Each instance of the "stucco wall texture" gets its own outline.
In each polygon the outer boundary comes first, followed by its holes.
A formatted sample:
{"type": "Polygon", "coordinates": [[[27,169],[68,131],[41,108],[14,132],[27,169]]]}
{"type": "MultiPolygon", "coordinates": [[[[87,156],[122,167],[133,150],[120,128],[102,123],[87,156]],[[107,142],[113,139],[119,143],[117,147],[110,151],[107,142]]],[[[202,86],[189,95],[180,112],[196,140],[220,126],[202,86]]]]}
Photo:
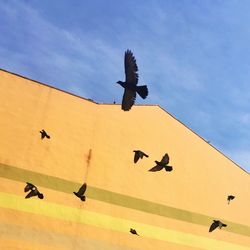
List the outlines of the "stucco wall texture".
{"type": "Polygon", "coordinates": [[[158,106],[135,106],[128,112],[122,111],[119,105],[98,104],[51,87],[0,69],[0,245],[0,249],[41,249],[45,250],[76,249],[128,250],[133,249],[175,249],[179,250],[200,249],[238,249],[250,249],[250,218],[249,214],[250,196],[250,181],[249,174],[184,125],[158,106]],[[148,172],[155,165],[154,160],[160,160],[165,153],[169,154],[173,171],[148,172]],[[36,185],[45,196],[42,201],[36,197],[25,199],[24,187],[27,181],[36,185]],[[86,201],[82,202],[72,192],[77,191],[83,182],[87,182],[86,201]],[[227,224],[226,228],[209,233],[208,230],[214,218],[227,224]],[[133,164],[134,149],[139,149],[148,154],[150,158],[144,158],[133,164]],[[42,140],[39,133],[44,128],[52,138],[42,140]],[[231,193],[236,197],[228,206],[226,197],[231,193]],[[130,228],[135,228],[139,236],[129,233],[130,228]]]}

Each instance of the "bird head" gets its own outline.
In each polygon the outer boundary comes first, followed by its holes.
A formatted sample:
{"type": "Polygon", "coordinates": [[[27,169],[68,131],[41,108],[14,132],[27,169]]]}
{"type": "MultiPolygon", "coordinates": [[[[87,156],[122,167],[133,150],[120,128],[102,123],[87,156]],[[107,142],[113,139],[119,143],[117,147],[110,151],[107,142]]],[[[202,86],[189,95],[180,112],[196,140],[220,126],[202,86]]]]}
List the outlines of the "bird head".
{"type": "Polygon", "coordinates": [[[43,199],[44,197],[42,193],[39,193],[38,196],[40,199],[43,199]]]}

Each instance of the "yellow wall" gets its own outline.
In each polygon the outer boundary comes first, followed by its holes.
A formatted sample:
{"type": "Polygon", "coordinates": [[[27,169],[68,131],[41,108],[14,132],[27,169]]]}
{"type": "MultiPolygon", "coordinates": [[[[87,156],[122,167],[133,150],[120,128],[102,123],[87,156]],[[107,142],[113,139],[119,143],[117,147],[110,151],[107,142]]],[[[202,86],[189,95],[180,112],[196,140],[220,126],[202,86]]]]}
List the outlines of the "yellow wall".
{"type": "Polygon", "coordinates": [[[250,183],[249,174],[243,170],[190,130],[158,106],[135,106],[128,112],[122,111],[119,105],[101,105],[75,96],[2,70],[0,75],[0,244],[3,249],[150,249],[250,249],[250,218],[249,213],[250,183]],[[147,170],[154,166],[154,160],[160,160],[165,153],[169,154],[173,172],[162,171],[153,173],[147,170]],[[26,181],[34,183],[45,196],[44,201],[36,198],[26,199],[23,189],[26,181]],[[84,181],[88,183],[86,202],[82,202],[71,193],[77,190],[84,181]],[[225,228],[209,233],[208,229],[213,219],[219,219],[229,225],[225,228]],[[149,154],[149,158],[140,159],[137,164],[133,164],[133,153],[134,149],[140,149],[149,154]],[[44,129],[52,136],[50,140],[41,140],[39,130],[44,129]],[[229,193],[237,197],[228,206],[226,198],[229,193]],[[140,238],[129,233],[129,228],[136,228],[140,238]]]}

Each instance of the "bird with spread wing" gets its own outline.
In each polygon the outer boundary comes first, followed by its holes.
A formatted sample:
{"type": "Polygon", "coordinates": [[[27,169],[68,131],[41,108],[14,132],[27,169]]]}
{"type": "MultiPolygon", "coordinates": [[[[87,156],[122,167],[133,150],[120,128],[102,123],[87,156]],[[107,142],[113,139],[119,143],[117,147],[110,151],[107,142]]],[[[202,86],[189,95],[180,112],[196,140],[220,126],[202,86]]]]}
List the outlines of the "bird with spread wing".
{"type": "Polygon", "coordinates": [[[136,93],[137,93],[144,99],[147,97],[148,93],[148,89],[146,85],[141,86],[137,86],[138,82],[138,69],[135,58],[130,50],[126,50],[125,53],[124,63],[125,67],[125,82],[120,81],[116,82],[119,84],[124,88],[124,92],[122,102],[122,110],[126,111],[130,110],[132,106],[133,106],[136,99],[136,93]]]}
{"type": "Polygon", "coordinates": [[[209,230],[209,232],[211,232],[215,230],[215,229],[219,227],[220,230],[222,227],[226,227],[227,225],[218,220],[213,220],[213,222],[210,227],[209,230]]]}
{"type": "Polygon", "coordinates": [[[40,130],[42,131],[38,131],[41,133],[41,139],[43,140],[45,138],[50,139],[50,137],[44,129],[40,130]]]}
{"type": "Polygon", "coordinates": [[[78,191],[79,192],[73,192],[75,195],[83,201],[87,200],[86,199],[86,196],[84,195],[87,188],[87,184],[85,182],[80,188],[78,191]]]}
{"type": "Polygon", "coordinates": [[[132,152],[136,153],[134,155],[134,163],[138,163],[136,162],[141,158],[142,159],[145,155],[145,157],[149,157],[149,156],[140,150],[135,150],[132,152]]]}
{"type": "Polygon", "coordinates": [[[39,199],[43,199],[44,198],[43,194],[39,192],[36,186],[31,183],[27,182],[26,183],[27,185],[25,186],[24,191],[25,192],[29,192],[26,196],[25,198],[30,198],[34,196],[38,196],[39,199]]]}
{"type": "Polygon", "coordinates": [[[159,162],[160,161],[155,161],[155,162],[157,165],[149,170],[149,171],[154,172],[162,170],[164,167],[166,171],[172,171],[173,169],[173,167],[172,166],[168,166],[169,161],[169,157],[167,153],[163,156],[163,157],[161,161],[159,162]]]}
{"type": "Polygon", "coordinates": [[[235,198],[236,197],[232,195],[228,195],[227,200],[229,205],[231,203],[229,202],[235,198]]]}

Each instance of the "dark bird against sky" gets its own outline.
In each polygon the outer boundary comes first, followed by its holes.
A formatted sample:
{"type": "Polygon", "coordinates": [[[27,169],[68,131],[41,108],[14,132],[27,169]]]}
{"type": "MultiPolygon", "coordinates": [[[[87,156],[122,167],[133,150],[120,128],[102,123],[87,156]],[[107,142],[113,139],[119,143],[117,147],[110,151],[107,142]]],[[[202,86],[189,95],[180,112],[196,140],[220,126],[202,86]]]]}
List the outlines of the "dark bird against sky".
{"type": "Polygon", "coordinates": [[[136,93],[137,93],[144,99],[147,97],[148,93],[148,89],[146,85],[141,86],[137,86],[138,82],[138,72],[137,74],[138,69],[135,58],[130,50],[126,50],[125,53],[124,63],[125,65],[125,82],[120,81],[116,82],[121,85],[124,89],[124,92],[122,102],[122,110],[127,111],[131,109],[131,108],[134,104],[136,97],[136,93]]]}
{"type": "Polygon", "coordinates": [[[160,161],[155,161],[155,162],[157,165],[149,170],[149,171],[154,172],[162,170],[164,167],[166,171],[172,171],[173,167],[171,166],[167,166],[169,162],[169,157],[167,153],[163,156],[163,157],[161,161],[159,162],[160,161]]]}
{"type": "Polygon", "coordinates": [[[24,191],[25,192],[29,192],[26,196],[25,198],[30,198],[34,196],[38,196],[39,199],[43,199],[44,198],[43,194],[39,192],[36,186],[31,183],[27,182],[26,183],[27,185],[25,186],[24,191]]]}
{"type": "Polygon", "coordinates": [[[232,195],[228,195],[227,199],[228,203],[229,204],[231,200],[232,200],[236,197],[232,195]]]}
{"type": "Polygon", "coordinates": [[[44,129],[38,132],[42,133],[41,134],[41,138],[42,140],[46,137],[48,139],[50,139],[50,137],[44,129]]]}
{"type": "Polygon", "coordinates": [[[213,223],[211,225],[209,229],[209,232],[213,232],[211,231],[215,230],[218,226],[220,230],[222,227],[226,227],[227,225],[218,220],[213,220],[213,223]]]}
{"type": "Polygon", "coordinates": [[[139,236],[136,230],[131,228],[130,231],[130,233],[134,234],[138,236],[139,236]]]}
{"type": "Polygon", "coordinates": [[[87,188],[87,184],[85,182],[80,188],[78,191],[79,192],[73,192],[75,195],[83,201],[87,200],[86,199],[85,195],[84,194],[87,188]]]}
{"type": "Polygon", "coordinates": [[[141,158],[142,160],[143,156],[148,157],[148,155],[143,152],[139,150],[135,150],[132,152],[136,153],[134,155],[134,163],[138,163],[136,162],[141,158]]]}

